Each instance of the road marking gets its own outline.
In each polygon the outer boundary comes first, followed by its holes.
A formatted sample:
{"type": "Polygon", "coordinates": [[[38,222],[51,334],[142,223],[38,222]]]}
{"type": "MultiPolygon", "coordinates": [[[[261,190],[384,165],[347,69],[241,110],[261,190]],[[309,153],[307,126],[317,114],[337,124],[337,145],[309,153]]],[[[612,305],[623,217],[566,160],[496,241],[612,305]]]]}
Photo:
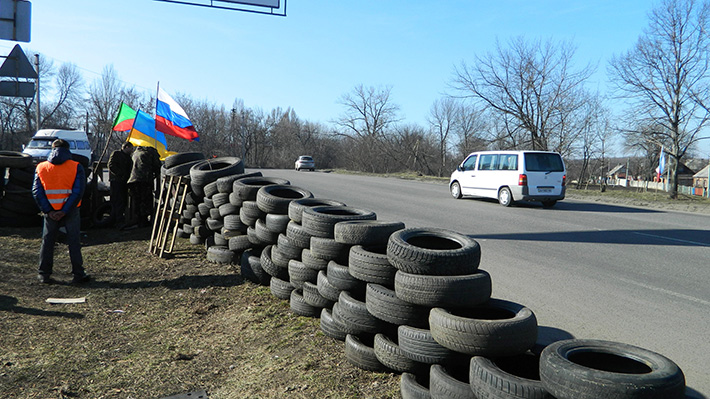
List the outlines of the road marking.
{"type": "Polygon", "coordinates": [[[701,304],[706,306],[710,306],[710,301],[708,301],[688,295],[682,294],[662,288],[657,287],[642,283],[632,280],[621,277],[617,277],[618,279],[626,282],[632,284],[648,289],[680,298],[701,304]]]}
{"type": "Polygon", "coordinates": [[[691,244],[703,246],[710,246],[709,244],[698,242],[691,241],[668,237],[650,234],[638,232],[631,232],[638,235],[639,235],[656,238],[665,239],[670,241],[674,241],[679,242],[691,244]]]}

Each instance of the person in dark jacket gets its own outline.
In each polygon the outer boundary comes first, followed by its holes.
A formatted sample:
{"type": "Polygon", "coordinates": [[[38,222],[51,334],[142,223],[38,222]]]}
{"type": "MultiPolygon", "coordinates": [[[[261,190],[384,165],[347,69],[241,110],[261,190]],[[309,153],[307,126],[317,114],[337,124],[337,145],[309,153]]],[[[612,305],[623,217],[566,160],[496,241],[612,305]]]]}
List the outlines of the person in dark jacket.
{"type": "Polygon", "coordinates": [[[153,214],[154,200],[153,189],[155,184],[155,180],[160,174],[161,163],[159,154],[154,147],[140,146],[135,148],[132,155],[133,165],[128,183],[129,191],[136,207],[137,221],[139,227],[144,227],[149,226],[149,217],[153,214]]]}
{"type": "Polygon", "coordinates": [[[124,142],[120,150],[113,151],[109,159],[108,164],[110,187],[110,198],[112,206],[112,213],[111,218],[114,222],[117,228],[121,228],[125,226],[125,213],[128,197],[128,182],[132,168],[132,162],[131,155],[134,148],[132,143],[128,142],[124,142]]]}
{"type": "Polygon", "coordinates": [[[72,267],[73,283],[82,283],[89,280],[89,275],[84,271],[80,239],[80,207],[86,184],[85,172],[80,163],[73,161],[68,142],[64,140],[58,139],[53,142],[51,151],[47,160],[37,165],[32,191],[35,200],[43,215],[43,231],[40,251],[38,280],[43,283],[54,282],[50,277],[52,272],[54,248],[58,232],[61,225],[65,227],[72,267]]]}

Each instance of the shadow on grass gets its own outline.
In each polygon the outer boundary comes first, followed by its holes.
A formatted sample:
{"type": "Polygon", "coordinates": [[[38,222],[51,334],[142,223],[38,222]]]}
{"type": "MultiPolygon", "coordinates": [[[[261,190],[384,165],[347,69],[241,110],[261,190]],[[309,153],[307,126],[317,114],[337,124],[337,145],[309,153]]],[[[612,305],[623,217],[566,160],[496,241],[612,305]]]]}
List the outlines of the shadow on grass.
{"type": "Polygon", "coordinates": [[[182,276],[174,279],[166,280],[127,282],[117,282],[94,280],[82,286],[86,288],[123,289],[133,289],[146,288],[165,287],[169,289],[176,290],[195,289],[213,287],[231,287],[244,284],[245,280],[241,275],[235,274],[226,274],[224,275],[206,275],[182,276]]]}
{"type": "Polygon", "coordinates": [[[0,294],[0,311],[5,311],[15,313],[20,313],[34,316],[38,316],[61,317],[79,319],[84,317],[83,314],[71,312],[50,311],[39,309],[16,306],[18,302],[17,298],[0,294]]]}

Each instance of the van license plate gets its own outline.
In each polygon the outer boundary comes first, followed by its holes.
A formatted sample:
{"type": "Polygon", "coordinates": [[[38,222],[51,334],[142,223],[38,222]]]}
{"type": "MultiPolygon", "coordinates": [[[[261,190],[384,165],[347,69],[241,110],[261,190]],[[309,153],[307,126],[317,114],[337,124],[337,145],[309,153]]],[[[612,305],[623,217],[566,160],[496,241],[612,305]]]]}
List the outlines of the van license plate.
{"type": "Polygon", "coordinates": [[[538,192],[541,193],[550,193],[552,192],[552,188],[550,188],[544,187],[546,188],[541,187],[539,189],[538,187],[538,192]]]}

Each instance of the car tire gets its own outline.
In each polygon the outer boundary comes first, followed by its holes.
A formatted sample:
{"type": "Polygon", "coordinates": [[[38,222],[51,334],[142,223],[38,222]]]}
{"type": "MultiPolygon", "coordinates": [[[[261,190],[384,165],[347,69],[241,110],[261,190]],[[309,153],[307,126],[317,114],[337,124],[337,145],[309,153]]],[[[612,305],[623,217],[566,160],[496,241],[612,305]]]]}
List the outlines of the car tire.
{"type": "Polygon", "coordinates": [[[421,363],[430,364],[444,363],[450,359],[453,355],[451,350],[444,347],[434,340],[430,330],[410,326],[402,325],[398,327],[398,342],[403,354],[410,359],[421,363]]]}
{"type": "Polygon", "coordinates": [[[313,194],[309,191],[299,187],[288,185],[268,185],[259,189],[257,193],[256,202],[259,208],[265,213],[280,214],[287,215],[290,202],[300,199],[312,198],[313,194]]]}
{"type": "Polygon", "coordinates": [[[387,249],[387,255],[390,262],[394,267],[407,273],[433,275],[461,275],[475,273],[480,262],[481,251],[480,246],[474,239],[459,233],[439,228],[410,228],[394,232],[389,239],[387,249]]]}
{"type": "Polygon", "coordinates": [[[343,331],[342,326],[333,319],[332,312],[329,308],[322,308],[320,316],[320,327],[323,333],[327,336],[335,339],[341,341],[345,341],[347,333],[343,331]]]}
{"type": "Polygon", "coordinates": [[[441,345],[453,351],[474,356],[511,356],[523,353],[534,347],[537,337],[537,321],[533,312],[525,306],[513,302],[497,299],[492,299],[484,304],[476,307],[463,309],[454,309],[432,308],[429,317],[429,321],[432,337],[441,345]]]}
{"type": "Polygon", "coordinates": [[[397,298],[394,291],[384,286],[378,284],[368,283],[366,289],[366,298],[365,302],[368,312],[377,318],[386,322],[396,325],[407,325],[417,327],[428,327],[427,322],[430,308],[428,308],[408,303],[397,298]]]}
{"type": "Polygon", "coordinates": [[[512,205],[514,201],[513,202],[513,197],[511,192],[509,188],[507,187],[501,187],[498,193],[498,200],[499,204],[505,207],[508,207],[512,205]]]}
{"type": "Polygon", "coordinates": [[[685,398],[685,378],[679,367],[672,361],[664,356],[649,350],[621,343],[607,341],[571,339],[552,343],[544,349],[540,358],[540,378],[545,389],[558,399],[584,399],[601,398],[610,399],[653,398],[676,399],[685,398]]]}
{"type": "Polygon", "coordinates": [[[465,373],[465,381],[462,381],[460,376],[456,373],[452,374],[452,370],[458,372],[460,369],[447,368],[439,364],[435,364],[430,366],[430,394],[433,399],[475,399],[479,398],[474,394],[468,381],[468,373],[465,373]]]}
{"type": "Polygon", "coordinates": [[[426,371],[426,365],[422,363],[419,363],[408,358],[403,354],[397,343],[384,334],[379,333],[375,335],[373,347],[376,356],[381,363],[390,369],[399,372],[408,372],[416,374],[420,374],[426,371]]]}
{"type": "Polygon", "coordinates": [[[482,398],[509,399],[555,399],[545,388],[540,380],[539,369],[539,356],[529,351],[521,355],[509,357],[490,358],[475,356],[470,359],[469,380],[470,388],[477,397],[482,398]]]}
{"type": "Polygon", "coordinates": [[[399,271],[395,274],[394,283],[394,289],[397,297],[404,301],[414,304],[431,307],[471,307],[483,304],[490,299],[492,291],[492,284],[490,276],[487,272],[479,269],[476,273],[467,275],[445,276],[438,276],[414,274],[399,271]]]}
{"type": "Polygon", "coordinates": [[[459,182],[458,181],[454,181],[450,186],[450,192],[453,198],[457,199],[461,199],[462,197],[461,187],[459,182]]]}
{"type": "Polygon", "coordinates": [[[270,280],[270,292],[276,297],[280,299],[286,300],[290,300],[291,296],[291,292],[295,289],[294,288],[289,281],[285,280],[272,276],[270,280]]]}
{"type": "Polygon", "coordinates": [[[288,214],[291,220],[298,223],[302,223],[302,215],[304,210],[311,207],[322,206],[346,206],[345,204],[339,201],[332,200],[328,199],[314,198],[307,198],[305,199],[295,200],[290,203],[288,210],[288,214]]]}
{"type": "MultiPolygon", "coordinates": [[[[423,377],[419,377],[415,374],[406,372],[401,375],[400,382],[400,392],[402,399],[430,399],[431,397],[429,387],[422,385],[419,380],[423,377]]],[[[428,377],[426,381],[428,382],[428,377]]]]}
{"type": "Polygon", "coordinates": [[[374,352],[374,348],[361,340],[361,338],[355,335],[347,334],[345,342],[345,356],[349,363],[361,369],[369,371],[382,372],[387,370],[385,366],[378,360],[374,352]]]}

